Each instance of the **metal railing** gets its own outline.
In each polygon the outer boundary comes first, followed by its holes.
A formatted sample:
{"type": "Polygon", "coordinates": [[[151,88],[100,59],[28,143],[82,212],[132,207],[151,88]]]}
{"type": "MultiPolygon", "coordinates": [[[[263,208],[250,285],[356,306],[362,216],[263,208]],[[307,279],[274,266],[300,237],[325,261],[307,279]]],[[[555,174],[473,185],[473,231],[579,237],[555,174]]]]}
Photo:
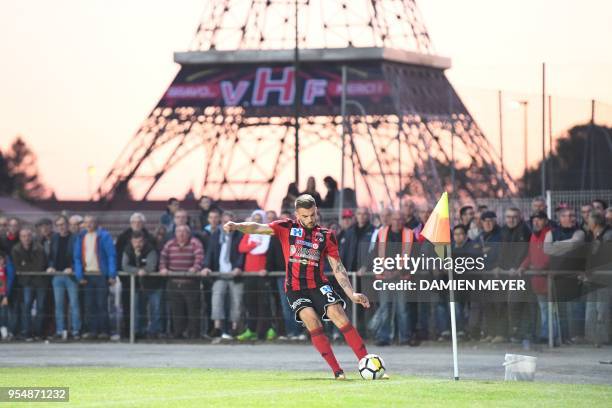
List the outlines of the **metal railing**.
{"type": "MultiPolygon", "coordinates": [[[[117,276],[122,277],[129,277],[129,316],[130,320],[129,335],[129,344],[135,343],[135,337],[136,329],[135,325],[136,319],[136,306],[135,302],[136,296],[136,278],[141,277],[135,274],[119,271],[117,276]]],[[[226,278],[229,274],[225,274],[218,272],[211,272],[205,276],[198,272],[183,272],[173,271],[167,274],[162,274],[158,272],[147,273],[143,278],[160,277],[168,279],[179,278],[201,279],[214,278],[226,278]]],[[[74,276],[74,274],[67,274],[60,272],[45,272],[26,271],[20,272],[15,276],[46,276],[50,277],[57,276],[74,276]]],[[[270,271],[264,277],[285,277],[285,271],[270,271]]],[[[257,274],[247,272],[238,276],[250,279],[262,278],[262,276],[257,274]]],[[[358,275],[356,272],[348,272],[352,285],[356,288],[358,275]]],[[[352,324],[356,324],[357,320],[357,308],[351,307],[351,320],[352,324]]],[[[91,275],[83,275],[86,277],[91,275]]]]}
{"type": "MultiPolygon", "coordinates": [[[[555,340],[553,323],[554,319],[553,313],[558,308],[557,301],[552,297],[555,292],[554,283],[554,278],[563,275],[570,275],[583,274],[585,271],[545,271],[527,270],[521,274],[521,277],[545,276],[547,280],[548,325],[547,329],[548,333],[548,346],[553,349],[555,340]]],[[[129,336],[129,343],[134,345],[136,336],[136,306],[135,302],[136,296],[136,279],[138,275],[120,271],[117,276],[124,277],[129,277],[129,315],[130,319],[129,336]]],[[[158,272],[148,273],[142,277],[161,277],[169,279],[176,278],[206,279],[209,278],[223,278],[229,275],[216,272],[212,272],[205,276],[202,275],[198,272],[179,272],[173,271],[169,274],[162,274],[158,272]]],[[[19,272],[17,276],[73,276],[58,272],[19,272]]],[[[358,279],[365,277],[356,272],[348,272],[353,287],[357,289],[358,279]]],[[[594,277],[603,276],[608,277],[612,276],[612,271],[604,270],[589,272],[589,276],[594,277]]],[[[353,325],[357,325],[357,307],[351,307],[350,319],[353,325]]],[[[286,272],[276,271],[266,273],[265,277],[284,277],[286,272]]],[[[502,271],[496,274],[500,277],[518,277],[510,271],[502,271]]],[[[261,275],[248,273],[244,273],[238,276],[253,279],[261,278],[261,275]]],[[[431,276],[431,272],[427,271],[420,271],[412,276],[431,276]]],[[[475,273],[470,272],[471,276],[485,275],[492,276],[490,271],[475,273]]],[[[561,330],[558,330],[558,336],[561,337],[561,330]]],[[[366,277],[371,279],[371,275],[366,277]]]]}

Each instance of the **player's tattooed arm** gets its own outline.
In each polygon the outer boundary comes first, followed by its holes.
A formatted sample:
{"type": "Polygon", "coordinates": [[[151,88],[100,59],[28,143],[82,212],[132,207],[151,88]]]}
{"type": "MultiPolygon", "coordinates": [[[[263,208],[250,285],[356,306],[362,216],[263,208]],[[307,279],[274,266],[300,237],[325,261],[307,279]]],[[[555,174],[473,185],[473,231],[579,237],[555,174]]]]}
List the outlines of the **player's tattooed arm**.
{"type": "Polygon", "coordinates": [[[362,305],[367,308],[370,306],[368,298],[363,294],[355,292],[352,286],[346,269],[340,260],[329,256],[327,258],[334,273],[335,278],[347,296],[354,302],[362,305]]]}
{"type": "Polygon", "coordinates": [[[333,271],[336,279],[338,283],[350,298],[354,292],[347,273],[346,269],[340,260],[332,257],[328,257],[328,260],[333,271]]]}
{"type": "Polygon", "coordinates": [[[266,224],[262,224],[253,222],[246,222],[236,223],[229,220],[223,227],[226,232],[239,231],[246,234],[255,234],[274,235],[274,231],[271,227],[266,224]]]}

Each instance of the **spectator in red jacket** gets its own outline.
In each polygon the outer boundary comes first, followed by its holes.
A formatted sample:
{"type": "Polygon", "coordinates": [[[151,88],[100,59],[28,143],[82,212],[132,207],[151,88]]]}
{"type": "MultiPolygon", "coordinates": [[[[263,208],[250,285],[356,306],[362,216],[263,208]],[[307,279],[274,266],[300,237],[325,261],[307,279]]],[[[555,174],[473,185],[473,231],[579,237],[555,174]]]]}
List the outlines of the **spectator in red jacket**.
{"type": "MultiPolygon", "coordinates": [[[[268,325],[269,320],[271,288],[270,289],[269,280],[264,278],[266,274],[266,256],[270,243],[270,236],[258,234],[245,234],[242,238],[239,247],[239,251],[245,254],[245,265],[244,270],[245,274],[257,274],[257,277],[247,277],[244,282],[245,287],[244,302],[247,315],[245,331],[237,337],[240,341],[253,340],[264,337],[269,340],[276,339],[276,331],[268,325]]],[[[255,210],[251,216],[251,221],[264,224],[268,222],[266,213],[262,210],[255,210]]]]}
{"type": "Polygon", "coordinates": [[[13,316],[17,314],[12,312],[18,310],[18,307],[9,303],[9,299],[15,272],[10,257],[0,249],[0,336],[2,340],[10,340],[13,338],[13,334],[15,327],[13,316]],[[13,308],[13,310],[9,310],[9,306],[13,308]]]}
{"type": "MultiPolygon", "coordinates": [[[[260,272],[265,269],[266,261],[266,253],[268,249],[270,241],[270,235],[252,234],[245,234],[242,238],[239,247],[239,251],[246,254],[244,272],[260,272]]],[[[259,223],[267,223],[267,218],[266,213],[262,210],[255,210],[251,216],[251,221],[259,223]]]]}
{"type": "MultiPolygon", "coordinates": [[[[547,233],[551,230],[546,212],[540,211],[532,215],[531,219],[532,231],[529,243],[528,253],[518,269],[518,274],[521,275],[527,270],[536,271],[542,271],[548,269],[549,265],[549,256],[543,251],[544,241],[547,233]]],[[[530,282],[532,291],[537,299],[541,324],[539,332],[540,341],[545,341],[548,337],[548,318],[547,277],[544,275],[536,275],[531,278],[530,282]]],[[[555,326],[554,331],[556,334],[556,318],[553,322],[555,326]]]]}

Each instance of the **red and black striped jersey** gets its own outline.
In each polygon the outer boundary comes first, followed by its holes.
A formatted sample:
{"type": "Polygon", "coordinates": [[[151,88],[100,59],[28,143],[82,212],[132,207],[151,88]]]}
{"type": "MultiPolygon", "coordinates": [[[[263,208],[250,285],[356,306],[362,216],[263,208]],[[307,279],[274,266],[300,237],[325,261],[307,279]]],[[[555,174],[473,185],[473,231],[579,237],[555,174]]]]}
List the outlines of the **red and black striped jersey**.
{"type": "Polygon", "coordinates": [[[330,256],[339,260],[338,243],[333,231],[316,225],[310,230],[305,228],[297,221],[289,219],[282,219],[268,224],[273,230],[281,244],[286,264],[285,291],[317,288],[328,281],[323,271],[325,257],[330,256]]]}

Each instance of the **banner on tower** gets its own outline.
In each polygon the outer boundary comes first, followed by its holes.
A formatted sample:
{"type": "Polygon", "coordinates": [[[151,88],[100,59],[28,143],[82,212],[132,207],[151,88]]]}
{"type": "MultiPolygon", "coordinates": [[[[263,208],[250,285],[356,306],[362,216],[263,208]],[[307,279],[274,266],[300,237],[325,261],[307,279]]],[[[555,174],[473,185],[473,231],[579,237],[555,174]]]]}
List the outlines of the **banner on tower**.
{"type": "MultiPolygon", "coordinates": [[[[178,107],[182,106],[197,107],[243,107],[247,116],[292,116],[296,92],[294,79],[295,71],[293,65],[275,65],[233,64],[224,66],[196,65],[187,65],[182,68],[159,102],[158,107],[178,107]]],[[[298,82],[302,115],[339,114],[342,86],[341,66],[337,64],[320,64],[300,65],[298,82]]],[[[391,85],[384,79],[381,63],[364,62],[350,65],[350,78],[347,82],[347,98],[360,102],[368,113],[387,112],[391,111],[391,85]]]]}

